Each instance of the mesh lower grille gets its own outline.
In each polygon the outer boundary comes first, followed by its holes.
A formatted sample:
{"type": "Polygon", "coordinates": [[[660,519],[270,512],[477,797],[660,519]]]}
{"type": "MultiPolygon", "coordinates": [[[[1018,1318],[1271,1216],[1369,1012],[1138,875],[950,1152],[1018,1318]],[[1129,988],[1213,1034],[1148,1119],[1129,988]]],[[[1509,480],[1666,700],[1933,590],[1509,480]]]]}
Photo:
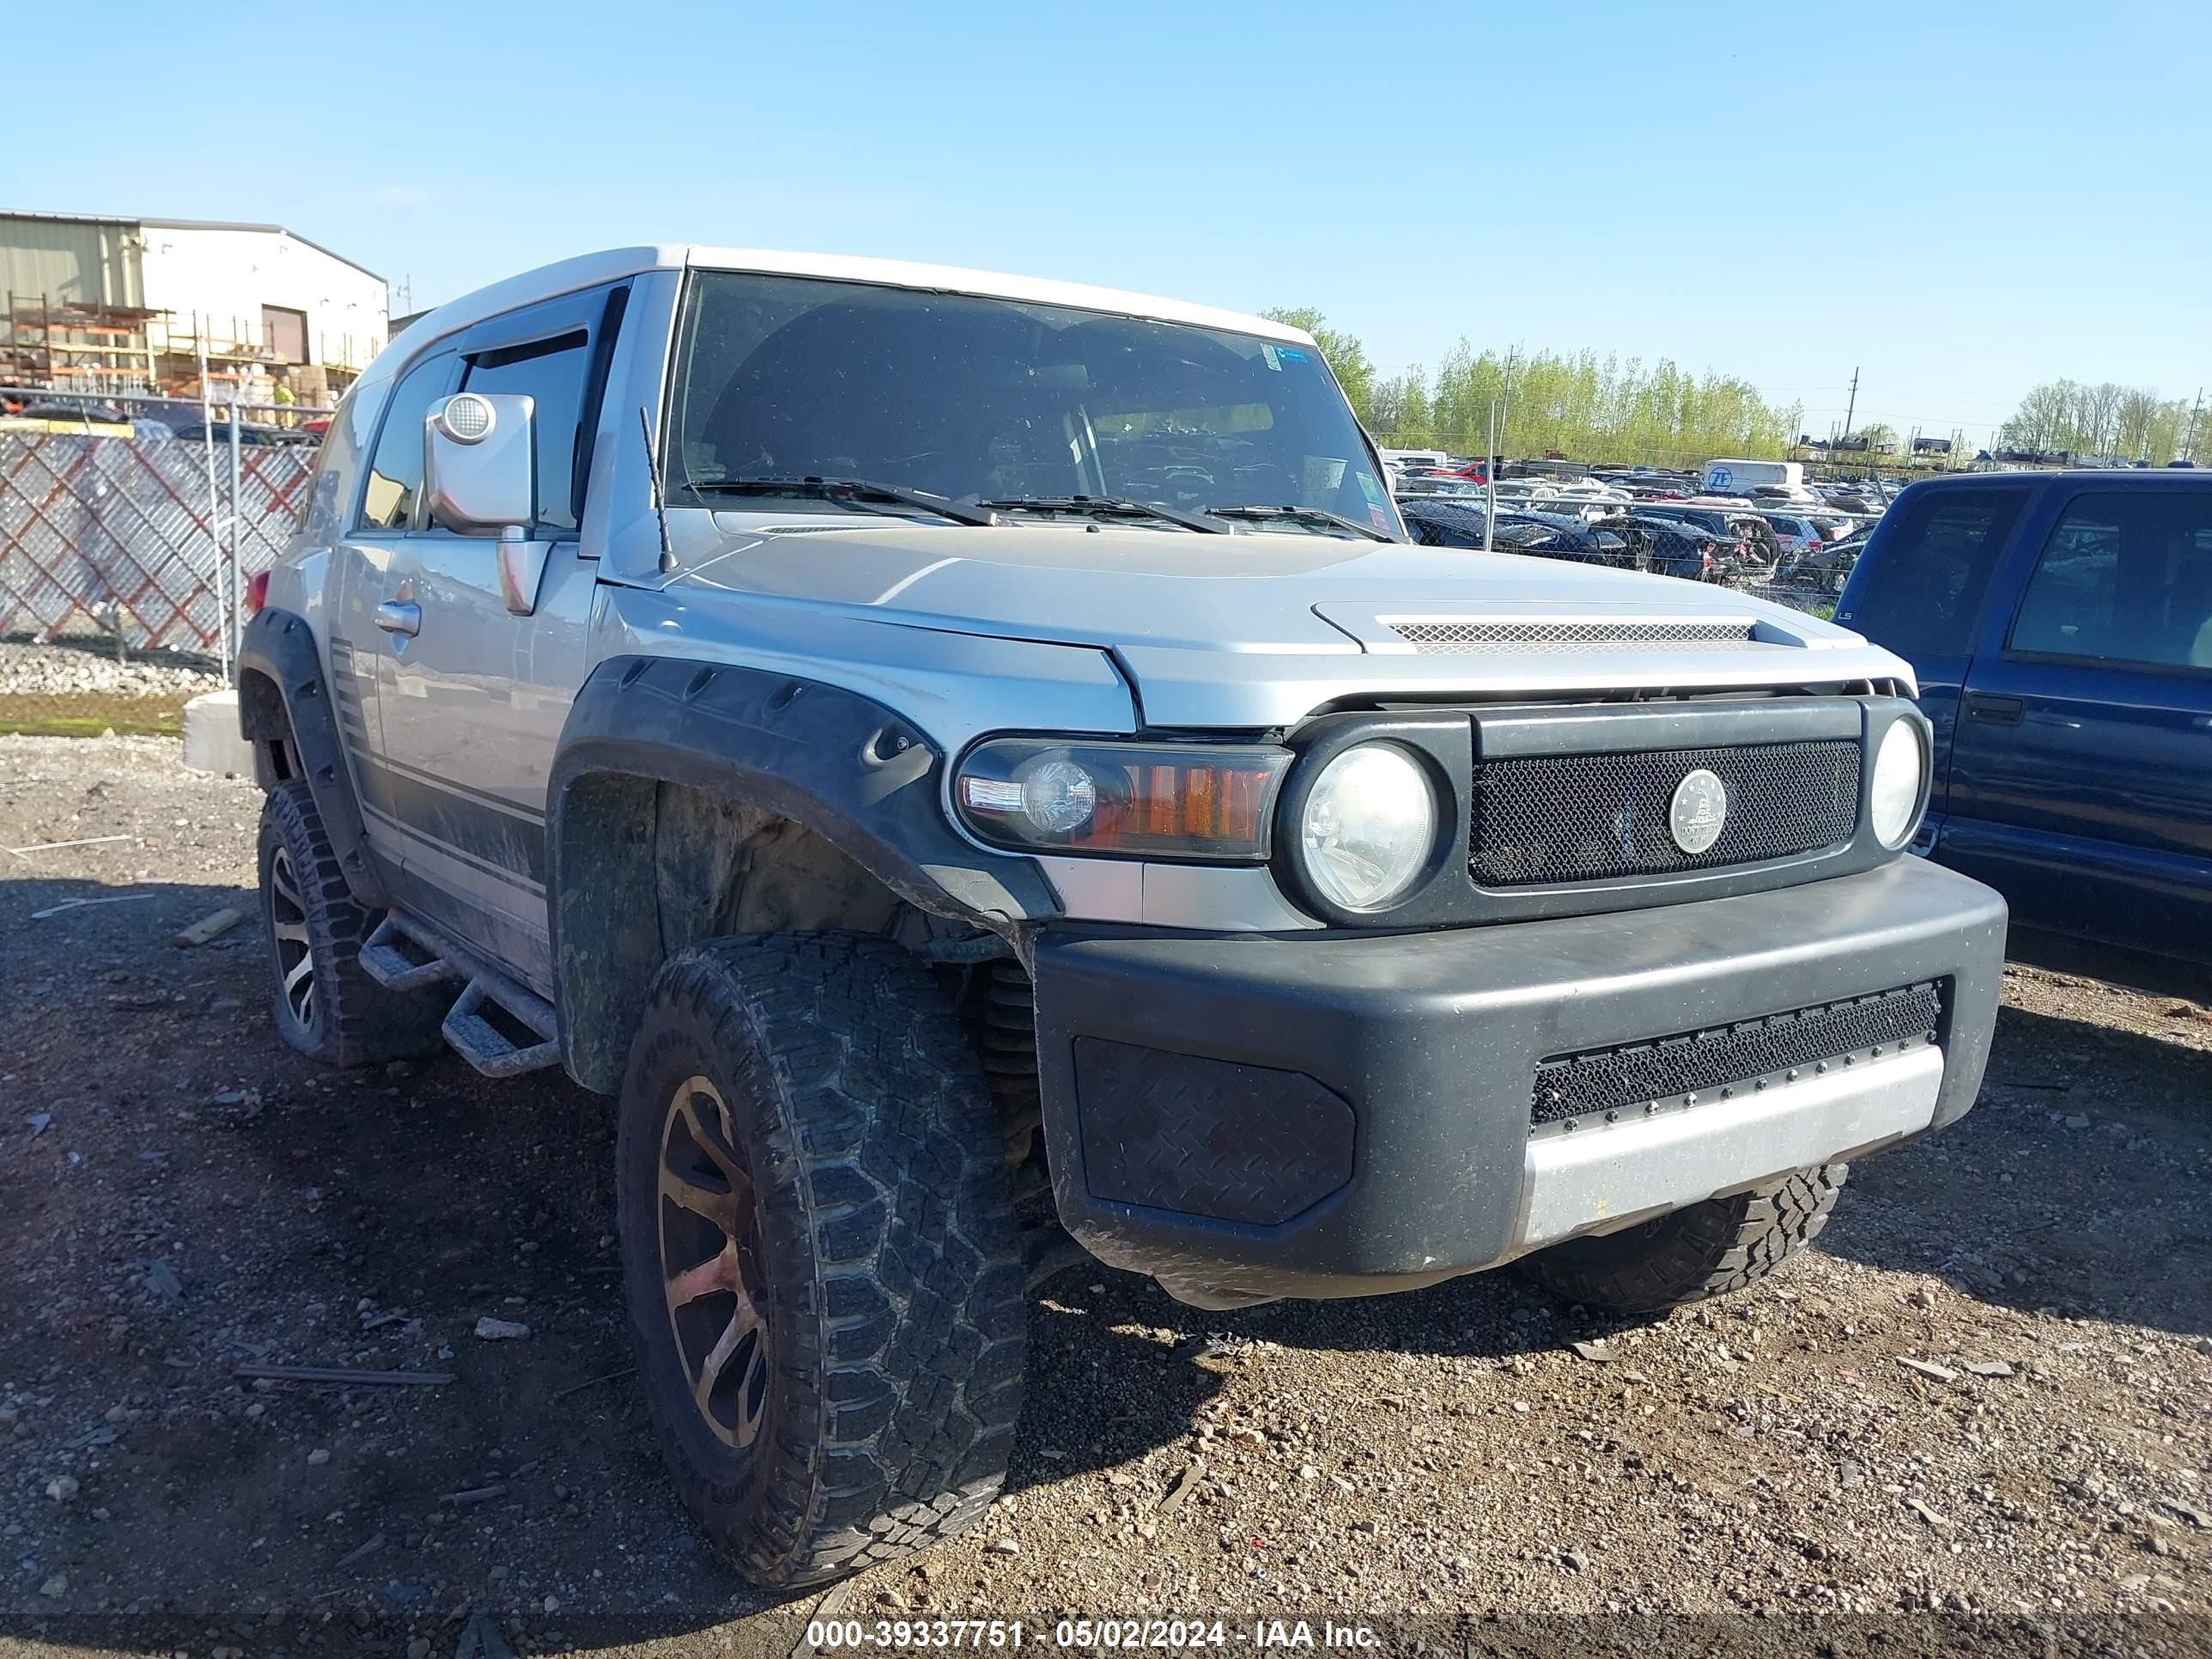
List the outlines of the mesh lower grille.
{"type": "Polygon", "coordinates": [[[1930,981],[1848,1000],[1785,1012],[1711,1030],[1542,1061],[1534,1080],[1530,1120],[1533,1126],[1621,1110],[1719,1088],[1893,1044],[1923,1043],[1939,1030],[1945,983],[1930,981]]]}
{"type": "Polygon", "coordinates": [[[1547,756],[1487,761],[1476,766],[1468,866],[1477,884],[1493,888],[1648,874],[1759,861],[1838,846],[1850,840],[1856,825],[1860,787],[1860,744],[1844,739],[1604,755],[1547,756]],[[1701,853],[1686,853],[1674,842],[1668,820],[1673,796],[1686,775],[1700,769],[1716,774],[1727,790],[1726,819],[1717,840],[1701,853]]]}
{"type": "Polygon", "coordinates": [[[1455,653],[1476,650],[1524,653],[1610,646],[1635,649],[1696,648],[1743,645],[1752,640],[1752,623],[1740,619],[1683,620],[1651,623],[1626,620],[1452,622],[1384,618],[1388,627],[1421,653],[1455,653]]]}

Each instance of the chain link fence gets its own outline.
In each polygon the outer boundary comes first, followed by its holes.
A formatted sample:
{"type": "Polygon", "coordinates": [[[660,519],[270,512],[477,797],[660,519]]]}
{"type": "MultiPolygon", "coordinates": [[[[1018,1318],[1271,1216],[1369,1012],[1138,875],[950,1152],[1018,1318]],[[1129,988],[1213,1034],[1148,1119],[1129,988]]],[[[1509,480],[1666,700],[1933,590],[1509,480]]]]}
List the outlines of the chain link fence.
{"type": "Polygon", "coordinates": [[[60,431],[0,431],[0,635],[100,633],[133,648],[161,647],[230,656],[245,580],[278,558],[299,518],[316,451],[308,442],[231,442],[226,422],[215,422],[205,437],[87,435],[60,431]]]}

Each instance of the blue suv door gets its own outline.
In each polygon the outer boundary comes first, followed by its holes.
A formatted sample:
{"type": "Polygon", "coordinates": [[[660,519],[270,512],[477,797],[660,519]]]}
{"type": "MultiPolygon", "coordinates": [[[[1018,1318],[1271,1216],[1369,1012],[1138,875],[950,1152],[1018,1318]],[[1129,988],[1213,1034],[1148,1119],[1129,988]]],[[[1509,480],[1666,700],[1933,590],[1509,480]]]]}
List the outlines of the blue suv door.
{"type": "Polygon", "coordinates": [[[1953,735],[1948,806],[1939,857],[2004,891],[2020,922],[2170,955],[2212,961],[2212,480],[2185,484],[2123,477],[2053,486],[1994,583],[1953,735]]]}

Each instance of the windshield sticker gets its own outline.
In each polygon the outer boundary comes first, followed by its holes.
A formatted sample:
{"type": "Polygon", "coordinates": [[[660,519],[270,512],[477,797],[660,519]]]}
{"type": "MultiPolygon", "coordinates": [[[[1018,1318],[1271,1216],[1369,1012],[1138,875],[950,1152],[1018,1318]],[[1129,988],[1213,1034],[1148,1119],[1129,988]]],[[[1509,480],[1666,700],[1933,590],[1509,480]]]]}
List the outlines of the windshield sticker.
{"type": "Polygon", "coordinates": [[[1392,531],[1393,527],[1388,515],[1380,505],[1370,506],[1369,515],[1375,527],[1387,532],[1392,531]]]}
{"type": "Polygon", "coordinates": [[[1272,343],[1262,343],[1262,356],[1268,369],[1274,372],[1280,372],[1281,366],[1276,349],[1272,343]]]}
{"type": "Polygon", "coordinates": [[[1356,477],[1362,493],[1371,507],[1378,507],[1382,504],[1384,498],[1379,485],[1372,475],[1364,470],[1357,472],[1356,477]]]}
{"type": "Polygon", "coordinates": [[[1298,362],[1306,362],[1308,354],[1303,349],[1286,346],[1276,349],[1276,355],[1285,361],[1298,362]]]}

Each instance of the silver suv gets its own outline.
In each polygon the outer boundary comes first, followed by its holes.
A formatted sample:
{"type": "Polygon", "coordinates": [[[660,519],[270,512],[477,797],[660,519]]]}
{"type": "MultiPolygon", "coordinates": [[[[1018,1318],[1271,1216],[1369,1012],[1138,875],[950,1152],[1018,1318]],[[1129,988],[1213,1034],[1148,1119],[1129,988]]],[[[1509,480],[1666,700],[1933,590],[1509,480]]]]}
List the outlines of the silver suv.
{"type": "Polygon", "coordinates": [[[1927,799],[1929,744],[1909,665],[1841,629],[1712,587],[1558,562],[1409,545],[1377,456],[1308,334],[1270,321],[1121,293],[884,261],[639,247],[553,264],[441,307],[399,336],[347,398],[322,450],[303,526],[246,631],[240,704],[268,794],[258,855],[278,1028],[297,1048],[343,1066],[451,1047],[495,1077],[558,1066],[617,1113],[619,1226],[644,1399],[683,1500],[743,1571],[764,1585],[814,1583],[927,1544],[970,1522],[1000,1489],[1022,1395],[1026,1288],[1081,1249],[1205,1309],[1407,1289],[1511,1261],[1582,1304],[1651,1310],[1744,1285],[1819,1231],[1853,1158],[1956,1120],[1977,1094],[1996,1005],[2006,911],[1984,887],[1904,854],[1927,799]]]}

